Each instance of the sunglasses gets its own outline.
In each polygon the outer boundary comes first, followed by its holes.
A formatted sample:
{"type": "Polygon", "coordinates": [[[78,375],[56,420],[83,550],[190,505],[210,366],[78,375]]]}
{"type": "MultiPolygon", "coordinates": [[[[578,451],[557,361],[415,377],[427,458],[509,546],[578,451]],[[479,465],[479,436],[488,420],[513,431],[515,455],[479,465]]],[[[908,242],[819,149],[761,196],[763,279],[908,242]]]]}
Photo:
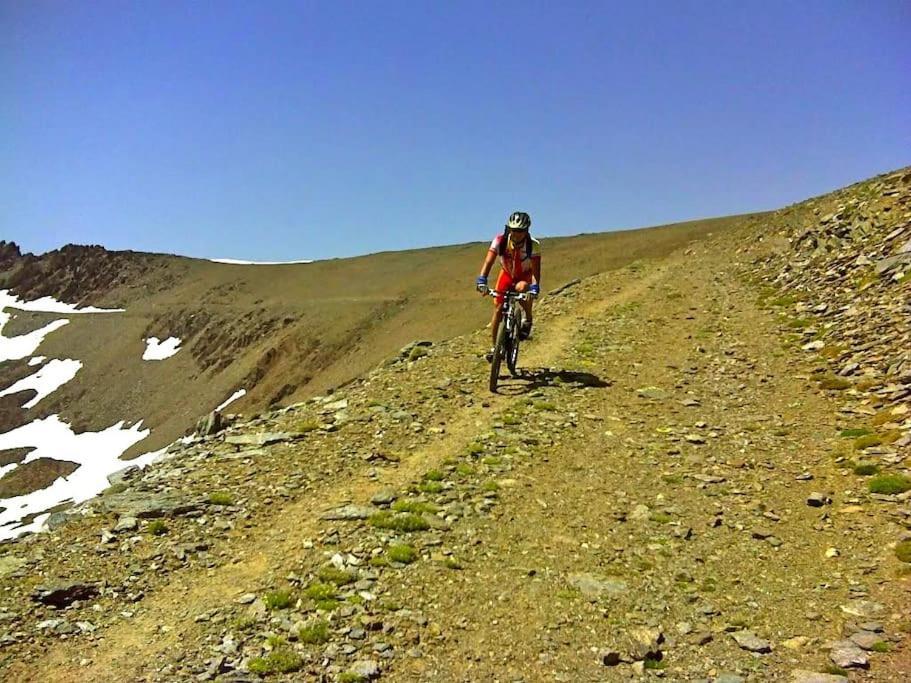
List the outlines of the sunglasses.
{"type": "Polygon", "coordinates": [[[528,231],[528,229],[526,228],[509,228],[507,229],[511,232],[518,233],[524,233],[528,231]]]}

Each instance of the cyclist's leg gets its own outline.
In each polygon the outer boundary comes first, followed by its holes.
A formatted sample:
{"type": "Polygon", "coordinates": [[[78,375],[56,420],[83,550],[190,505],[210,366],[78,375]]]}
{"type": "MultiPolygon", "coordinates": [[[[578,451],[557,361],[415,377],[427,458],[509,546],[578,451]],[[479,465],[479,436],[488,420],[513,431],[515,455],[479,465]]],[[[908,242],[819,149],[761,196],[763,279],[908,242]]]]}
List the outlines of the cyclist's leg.
{"type": "MultiPolygon", "coordinates": [[[[529,298],[521,302],[525,315],[525,326],[529,329],[531,328],[532,320],[532,309],[533,299],[529,298]]],[[[516,291],[521,293],[526,291],[530,285],[530,275],[528,279],[524,279],[516,282],[515,287],[516,291]]]]}

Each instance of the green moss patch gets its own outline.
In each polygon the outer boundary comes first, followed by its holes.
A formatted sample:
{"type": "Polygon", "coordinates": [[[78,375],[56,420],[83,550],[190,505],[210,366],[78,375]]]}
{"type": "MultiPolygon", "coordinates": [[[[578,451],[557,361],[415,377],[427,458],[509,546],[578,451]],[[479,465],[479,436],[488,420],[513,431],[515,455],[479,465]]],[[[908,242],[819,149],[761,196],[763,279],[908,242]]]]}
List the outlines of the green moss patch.
{"type": "Polygon", "coordinates": [[[250,660],[248,667],[252,673],[261,674],[288,673],[298,671],[303,665],[303,659],[288,647],[282,647],[275,650],[264,657],[257,657],[250,660]]]}
{"type": "Polygon", "coordinates": [[[286,590],[279,590],[266,593],[263,598],[263,601],[266,607],[271,610],[284,609],[290,606],[292,602],[292,600],[290,592],[286,590]]]}
{"type": "Polygon", "coordinates": [[[368,521],[370,525],[379,528],[405,532],[413,532],[426,530],[430,528],[429,523],[422,516],[411,513],[401,513],[395,514],[385,511],[372,515],[368,521]]]}

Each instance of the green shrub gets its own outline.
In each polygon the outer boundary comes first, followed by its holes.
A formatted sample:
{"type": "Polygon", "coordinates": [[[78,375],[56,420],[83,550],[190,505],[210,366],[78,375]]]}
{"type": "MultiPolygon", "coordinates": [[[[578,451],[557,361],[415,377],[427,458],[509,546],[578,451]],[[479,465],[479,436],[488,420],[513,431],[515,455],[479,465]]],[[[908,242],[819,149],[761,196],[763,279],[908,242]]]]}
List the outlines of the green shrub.
{"type": "Polygon", "coordinates": [[[354,572],[343,570],[332,565],[328,565],[323,567],[318,571],[317,575],[320,580],[326,583],[330,583],[339,586],[347,585],[357,580],[354,572]]]}
{"type": "Polygon", "coordinates": [[[304,420],[296,423],[295,428],[296,432],[301,434],[305,434],[319,429],[320,425],[317,421],[313,420],[304,420]]]}
{"type": "Polygon", "coordinates": [[[821,379],[819,383],[820,388],[827,390],[844,390],[851,387],[851,382],[843,378],[835,376],[829,376],[821,379]]]}
{"type": "Polygon", "coordinates": [[[220,506],[229,506],[234,504],[234,498],[230,493],[226,492],[211,492],[208,498],[210,504],[220,506]]]}
{"type": "Polygon", "coordinates": [[[883,443],[881,438],[878,435],[872,434],[867,435],[857,438],[854,442],[854,447],[858,450],[862,450],[867,448],[881,445],[883,443]]]}
{"type": "Polygon", "coordinates": [[[394,514],[388,511],[384,511],[375,514],[369,518],[368,522],[373,526],[378,528],[394,530],[404,532],[410,532],[421,531],[429,529],[430,525],[422,516],[411,513],[404,513],[394,514]]]}
{"type": "Polygon", "coordinates": [[[840,431],[840,436],[844,438],[855,438],[865,436],[871,434],[870,430],[866,428],[852,428],[840,431]]]}
{"type": "Polygon", "coordinates": [[[159,519],[156,519],[148,524],[146,529],[148,533],[152,535],[159,536],[166,534],[168,532],[168,528],[164,521],[159,519]]]}
{"type": "Polygon", "coordinates": [[[329,625],[325,620],[319,620],[302,627],[298,634],[300,641],[306,644],[319,644],[327,642],[330,638],[329,625]]]}
{"type": "Polygon", "coordinates": [[[536,401],[533,405],[534,408],[538,410],[551,412],[552,411],[556,411],[557,409],[556,405],[550,402],[542,401],[536,401]]]}
{"type": "Polygon", "coordinates": [[[424,481],[417,487],[419,491],[426,493],[432,494],[436,494],[442,492],[445,488],[443,484],[437,481],[424,481]]]}
{"type": "Polygon", "coordinates": [[[396,501],[391,505],[393,511],[400,512],[405,512],[417,514],[430,513],[434,513],[438,510],[437,506],[429,502],[414,500],[407,500],[401,499],[396,501]]]}
{"type": "Polygon", "coordinates": [[[441,471],[436,469],[432,469],[425,473],[423,479],[426,481],[441,481],[445,479],[445,474],[441,471]]]}
{"type": "Polygon", "coordinates": [[[302,667],[303,663],[302,658],[289,648],[283,647],[273,651],[264,657],[257,657],[250,660],[248,667],[252,673],[261,674],[286,673],[297,671],[302,667]]]}
{"type": "Polygon", "coordinates": [[[426,356],[430,354],[426,347],[418,346],[412,348],[409,354],[409,360],[413,361],[426,356]]]}
{"type": "Polygon", "coordinates": [[[266,607],[271,610],[284,609],[290,606],[292,602],[290,592],[286,590],[279,590],[266,593],[263,598],[263,601],[266,607]]]}
{"type": "Polygon", "coordinates": [[[903,475],[897,474],[888,474],[874,477],[868,484],[869,491],[873,493],[890,495],[903,493],[911,488],[911,479],[903,475]]]}
{"type": "Polygon", "coordinates": [[[898,543],[895,549],[895,556],[902,562],[907,563],[911,563],[911,541],[903,541],[898,543]]]}
{"type": "Polygon", "coordinates": [[[878,473],[878,468],[875,464],[871,463],[858,463],[853,466],[853,471],[856,475],[863,476],[870,476],[874,475],[878,473]]]}
{"type": "Polygon", "coordinates": [[[418,557],[418,553],[411,545],[405,544],[391,545],[387,553],[388,561],[404,564],[409,564],[414,562],[418,557]]]}
{"type": "Polygon", "coordinates": [[[334,599],[336,595],[337,590],[335,585],[318,581],[314,581],[305,589],[304,594],[307,598],[317,601],[334,599]]]}

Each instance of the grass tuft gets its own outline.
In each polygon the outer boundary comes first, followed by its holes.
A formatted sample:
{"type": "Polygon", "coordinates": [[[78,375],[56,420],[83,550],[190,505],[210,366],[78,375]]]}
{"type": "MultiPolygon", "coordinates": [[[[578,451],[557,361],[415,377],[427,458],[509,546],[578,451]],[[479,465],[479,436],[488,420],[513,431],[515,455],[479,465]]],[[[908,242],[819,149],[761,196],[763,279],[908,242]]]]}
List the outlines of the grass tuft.
{"type": "Polygon", "coordinates": [[[855,439],[854,446],[857,450],[862,450],[867,448],[881,445],[883,442],[880,436],[873,434],[868,434],[855,439]]]}
{"type": "Polygon", "coordinates": [[[257,657],[250,660],[248,667],[252,673],[261,674],[286,673],[298,671],[302,667],[303,663],[302,658],[289,648],[283,647],[273,651],[264,657],[257,657]]]}
{"type": "Polygon", "coordinates": [[[395,501],[391,507],[396,512],[420,514],[427,513],[435,513],[439,508],[435,505],[428,502],[416,500],[407,500],[401,499],[395,501]]]}
{"type": "Polygon", "coordinates": [[[840,436],[844,438],[855,438],[864,436],[868,435],[872,433],[869,429],[865,428],[851,428],[840,431],[840,436]]]}
{"type": "Polygon", "coordinates": [[[851,382],[843,378],[835,376],[828,376],[821,379],[819,383],[820,388],[826,390],[844,390],[851,387],[851,382]]]}
{"type": "Polygon", "coordinates": [[[219,492],[214,492],[210,493],[208,499],[210,504],[220,506],[229,506],[234,504],[234,497],[228,492],[221,491],[219,492]]]}
{"type": "Polygon", "coordinates": [[[318,430],[320,428],[320,424],[314,420],[304,420],[299,422],[295,424],[295,429],[297,433],[304,434],[318,430]]]}
{"type": "Polygon", "coordinates": [[[292,601],[290,592],[286,590],[279,590],[266,593],[263,598],[263,601],[266,607],[271,610],[284,609],[290,606],[292,601]]]}
{"type": "Polygon", "coordinates": [[[413,532],[426,530],[430,528],[429,523],[422,516],[411,513],[404,513],[394,514],[385,510],[371,516],[368,521],[374,527],[404,532],[413,532]]]}
{"type": "Polygon", "coordinates": [[[327,642],[330,638],[329,625],[327,621],[323,620],[318,620],[301,628],[298,635],[301,642],[308,644],[319,644],[327,642]]]}
{"type": "Polygon", "coordinates": [[[353,572],[340,569],[332,565],[328,565],[323,567],[318,571],[317,576],[322,582],[329,583],[339,586],[343,586],[352,583],[357,579],[353,572]]]}
{"type": "Polygon", "coordinates": [[[861,476],[871,476],[878,473],[879,469],[874,463],[858,463],[854,465],[853,470],[854,474],[861,476]]]}
{"type": "Polygon", "coordinates": [[[911,479],[903,475],[897,474],[887,474],[874,477],[868,484],[869,491],[873,493],[890,495],[903,493],[911,489],[911,479]]]}
{"type": "Polygon", "coordinates": [[[315,601],[328,600],[333,600],[336,596],[336,585],[318,581],[314,581],[305,589],[304,594],[307,598],[315,601]]]}
{"type": "Polygon", "coordinates": [[[387,552],[388,561],[404,564],[410,564],[417,560],[418,554],[413,546],[406,544],[396,544],[391,546],[387,552]]]}
{"type": "Polygon", "coordinates": [[[896,544],[895,553],[896,557],[902,562],[907,563],[911,563],[911,541],[903,541],[896,544]]]}
{"type": "Polygon", "coordinates": [[[166,534],[168,532],[168,528],[164,521],[160,520],[154,520],[147,526],[146,530],[150,535],[159,536],[166,534]]]}

